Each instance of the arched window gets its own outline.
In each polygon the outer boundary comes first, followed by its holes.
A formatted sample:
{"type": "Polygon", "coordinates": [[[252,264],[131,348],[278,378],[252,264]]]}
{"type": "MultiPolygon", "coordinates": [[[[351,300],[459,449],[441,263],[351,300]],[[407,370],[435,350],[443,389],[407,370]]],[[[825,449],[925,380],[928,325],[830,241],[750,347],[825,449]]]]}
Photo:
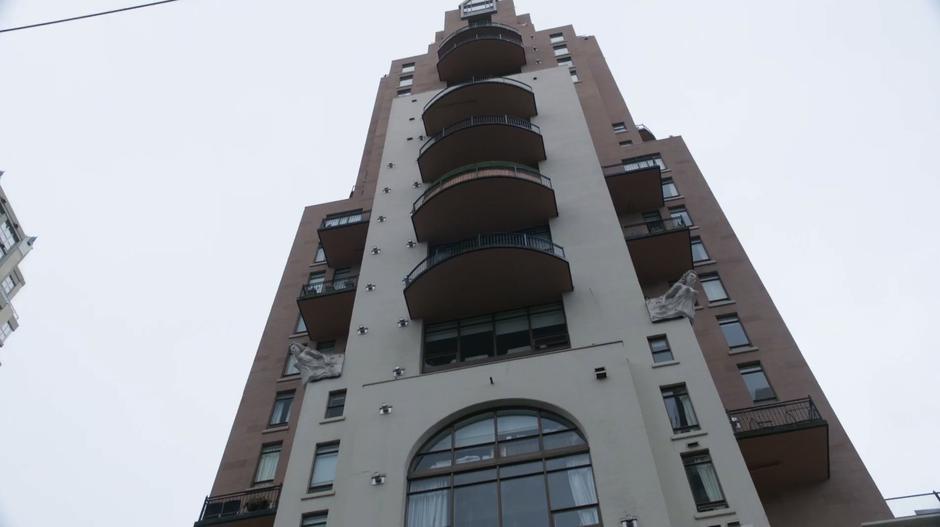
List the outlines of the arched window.
{"type": "Polygon", "coordinates": [[[407,527],[584,527],[601,525],[594,479],[588,445],[583,435],[568,420],[546,411],[529,408],[504,408],[472,415],[446,427],[421,447],[410,467],[408,487],[407,527]]]}

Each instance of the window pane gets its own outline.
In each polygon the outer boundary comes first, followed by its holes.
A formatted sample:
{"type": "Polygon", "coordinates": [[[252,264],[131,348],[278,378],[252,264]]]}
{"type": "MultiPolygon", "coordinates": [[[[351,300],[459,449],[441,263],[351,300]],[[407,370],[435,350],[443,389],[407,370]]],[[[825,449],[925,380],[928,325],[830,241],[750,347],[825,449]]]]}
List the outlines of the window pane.
{"type": "Polygon", "coordinates": [[[307,331],[306,324],[305,326],[305,321],[302,316],[300,316],[295,327],[295,333],[303,333],[307,331]]]}
{"type": "Polygon", "coordinates": [[[455,324],[446,324],[448,325],[429,326],[426,332],[425,341],[425,363],[429,366],[440,366],[455,363],[457,359],[458,333],[455,324]]]}
{"type": "MultiPolygon", "coordinates": [[[[700,510],[711,508],[707,505],[713,505],[724,501],[723,494],[716,473],[709,457],[705,455],[705,460],[693,464],[689,464],[687,459],[686,471],[694,499],[700,510]]],[[[703,456],[697,456],[693,459],[701,458],[703,456]]]]}
{"type": "Polygon", "coordinates": [[[303,517],[301,527],[327,527],[327,514],[323,513],[324,514],[317,514],[305,516],[303,517]]]}
{"type": "Polygon", "coordinates": [[[331,485],[335,478],[336,466],[338,453],[334,452],[331,453],[317,454],[315,460],[314,468],[310,486],[315,487],[331,485]]]}
{"type": "Polygon", "coordinates": [[[536,412],[520,410],[521,411],[502,412],[497,416],[498,439],[501,441],[533,436],[538,434],[538,417],[536,412]]]}
{"type": "Polygon", "coordinates": [[[549,525],[548,506],[546,497],[544,476],[540,475],[502,481],[500,487],[502,510],[502,527],[545,527],[549,525]]]}
{"type": "Polygon", "coordinates": [[[702,277],[701,283],[707,299],[711,302],[729,299],[720,279],[714,275],[702,277]]]}
{"type": "Polygon", "coordinates": [[[574,428],[573,424],[556,416],[548,417],[543,415],[541,419],[542,423],[543,434],[565,430],[569,430],[574,428]]]}
{"type": "Polygon", "coordinates": [[[497,513],[497,492],[495,483],[485,483],[487,484],[468,486],[454,489],[454,497],[455,527],[490,527],[498,524],[497,513]]]}
{"type": "Polygon", "coordinates": [[[776,395],[760,365],[755,366],[745,367],[740,370],[748,390],[754,402],[765,400],[775,399],[776,395]]]}
{"type": "Polygon", "coordinates": [[[457,486],[474,483],[492,481],[497,479],[497,471],[496,467],[491,469],[454,474],[454,485],[457,486]]]}
{"type": "Polygon", "coordinates": [[[696,262],[704,261],[710,259],[702,241],[700,240],[693,240],[691,245],[693,261],[696,262]]]}
{"type": "Polygon", "coordinates": [[[543,437],[543,444],[545,450],[555,449],[581,445],[584,444],[584,440],[577,431],[571,430],[573,431],[564,432],[548,435],[543,437]]]}
{"type": "Polygon", "coordinates": [[[292,354],[288,352],[288,356],[284,372],[284,376],[298,374],[301,373],[297,366],[297,362],[296,357],[292,354]]]}
{"type": "Polygon", "coordinates": [[[539,452],[539,442],[537,437],[529,438],[499,443],[500,457],[507,457],[536,452],[539,452]]]}
{"type": "Polygon", "coordinates": [[[535,462],[513,465],[500,468],[500,478],[506,479],[510,477],[531,474],[542,472],[542,461],[537,461],[535,462]]]}
{"type": "Polygon", "coordinates": [[[471,447],[455,451],[455,463],[457,464],[474,463],[491,459],[494,457],[494,449],[493,445],[483,446],[471,447]]]}
{"type": "Polygon", "coordinates": [[[462,361],[470,361],[482,359],[494,356],[493,323],[487,316],[484,321],[475,320],[466,324],[461,324],[460,331],[460,356],[462,361]]]}
{"type": "Polygon", "coordinates": [[[263,447],[262,449],[255,479],[256,484],[258,482],[272,481],[274,479],[279,459],[281,448],[281,444],[263,447]]]}
{"type": "Polygon", "coordinates": [[[546,468],[548,471],[567,468],[572,468],[590,465],[590,456],[587,454],[579,454],[577,455],[569,456],[558,458],[554,458],[546,461],[546,468]]]}
{"type": "Polygon", "coordinates": [[[528,318],[526,312],[522,310],[498,316],[495,322],[496,354],[501,355],[523,352],[531,350],[531,345],[529,331],[528,318]]]}
{"type": "Polygon", "coordinates": [[[530,317],[534,344],[536,349],[543,349],[555,347],[568,346],[568,336],[566,323],[564,313],[560,305],[556,307],[547,309],[532,313],[530,317]]]}
{"type": "Polygon", "coordinates": [[[663,197],[668,198],[675,197],[679,195],[679,193],[675,184],[672,179],[667,179],[662,182],[663,197]]]}
{"type": "Polygon", "coordinates": [[[553,510],[564,509],[587,505],[597,504],[597,499],[592,470],[589,466],[565,471],[549,473],[548,478],[549,491],[553,510]]]}
{"type": "Polygon", "coordinates": [[[449,450],[452,446],[452,437],[449,430],[441,433],[430,441],[429,440],[428,446],[422,451],[432,451],[449,450]]]}
{"type": "Polygon", "coordinates": [[[450,450],[445,452],[428,454],[419,457],[414,469],[416,471],[421,471],[442,468],[451,466],[451,454],[450,450]]]}
{"type": "Polygon", "coordinates": [[[554,523],[554,527],[571,527],[594,526],[600,524],[598,509],[594,507],[584,509],[568,511],[553,514],[554,523]]]}
{"type": "MultiPolygon", "coordinates": [[[[411,495],[408,497],[407,527],[450,527],[450,490],[440,490],[411,495]]],[[[444,483],[441,487],[430,487],[435,488],[447,487],[447,478],[442,478],[444,483]]],[[[415,489],[416,482],[412,482],[412,491],[425,489],[415,489]]],[[[435,485],[437,481],[429,483],[435,485]]]]}
{"type": "Polygon", "coordinates": [[[458,424],[455,434],[455,447],[458,448],[466,446],[482,444],[495,442],[495,438],[494,419],[492,414],[486,414],[458,424]]]}
{"type": "Polygon", "coordinates": [[[742,325],[736,317],[719,319],[720,327],[729,346],[733,348],[749,345],[750,343],[742,325]]]}
{"type": "Polygon", "coordinates": [[[279,394],[276,399],[272,413],[269,421],[269,425],[276,425],[283,424],[288,422],[293,399],[293,394],[279,394]]]}
{"type": "Polygon", "coordinates": [[[698,422],[689,396],[684,385],[672,388],[665,388],[662,390],[667,412],[674,432],[683,432],[698,428],[698,422]]]}

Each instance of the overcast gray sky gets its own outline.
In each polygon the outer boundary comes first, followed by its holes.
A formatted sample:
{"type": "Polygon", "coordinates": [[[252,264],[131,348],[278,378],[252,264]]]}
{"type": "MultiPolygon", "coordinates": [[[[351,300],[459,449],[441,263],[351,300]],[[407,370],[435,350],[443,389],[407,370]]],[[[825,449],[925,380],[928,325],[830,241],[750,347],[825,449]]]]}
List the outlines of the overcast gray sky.
{"type": "MultiPolygon", "coordinates": [[[[108,17],[0,35],[0,169],[8,171],[1,181],[26,231],[40,239],[22,267],[28,283],[15,302],[22,325],[0,352],[0,527],[115,526],[163,527],[192,524],[210,487],[302,209],[306,205],[345,197],[354,180],[379,79],[392,59],[422,53],[457,1],[360,2],[212,0],[187,1],[108,17]]],[[[531,12],[537,28],[573,23],[580,34],[596,34],[635,118],[661,136],[682,134],[882,492],[891,496],[940,488],[937,322],[940,318],[935,198],[940,194],[940,3],[936,0],[811,0],[782,2],[673,0],[517,0],[518,12],[531,12]]],[[[126,6],[133,0],[0,0],[0,28],[126,6]]]]}

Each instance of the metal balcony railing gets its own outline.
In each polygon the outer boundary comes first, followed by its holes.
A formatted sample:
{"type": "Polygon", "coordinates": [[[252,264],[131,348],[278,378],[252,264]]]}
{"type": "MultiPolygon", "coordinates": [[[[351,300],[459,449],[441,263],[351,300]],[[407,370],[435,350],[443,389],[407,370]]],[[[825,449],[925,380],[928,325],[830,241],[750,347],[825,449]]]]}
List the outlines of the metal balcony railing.
{"type": "Polygon", "coordinates": [[[450,187],[467,181],[492,177],[509,177],[527,180],[552,189],[551,180],[530,167],[513,163],[503,162],[484,162],[465,166],[454,170],[444,175],[435,182],[413,202],[412,215],[416,212],[421,206],[443,190],[450,187]]]}
{"type": "Polygon", "coordinates": [[[491,22],[478,22],[459,29],[444,39],[441,44],[438,50],[438,56],[440,60],[462,45],[472,41],[481,40],[503,40],[517,44],[521,46],[524,42],[521,33],[513,27],[507,25],[491,22]]]}
{"type": "Polygon", "coordinates": [[[427,271],[439,264],[457,256],[481,249],[502,248],[518,248],[538,251],[564,259],[565,257],[564,248],[544,238],[524,233],[494,233],[481,235],[470,239],[437,248],[434,253],[421,262],[408,274],[404,280],[406,287],[427,271]]]}
{"type": "Polygon", "coordinates": [[[615,164],[602,166],[603,176],[615,176],[639,172],[643,172],[650,169],[658,167],[662,171],[666,169],[659,154],[640,158],[629,159],[615,164]]]}
{"type": "Polygon", "coordinates": [[[670,232],[675,232],[687,229],[689,228],[681,217],[671,217],[663,219],[625,226],[623,229],[625,238],[629,240],[637,239],[670,232]]]}
{"type": "Polygon", "coordinates": [[[523,82],[513,79],[505,77],[476,77],[470,80],[452,85],[442,90],[433,96],[425,105],[423,109],[425,111],[436,103],[440,99],[453,92],[469,86],[483,84],[503,84],[515,86],[523,89],[529,92],[533,92],[531,86],[523,82]]]}
{"type": "Polygon", "coordinates": [[[206,498],[197,524],[204,522],[208,523],[220,520],[231,519],[252,515],[272,514],[276,512],[281,489],[280,485],[270,487],[255,489],[243,492],[216,496],[206,498]]]}
{"type": "Polygon", "coordinates": [[[358,275],[333,278],[331,281],[308,284],[303,285],[299,297],[301,299],[305,299],[322,296],[351,291],[356,289],[358,282],[358,275]]]}
{"type": "Polygon", "coordinates": [[[731,411],[727,412],[735,435],[760,435],[766,433],[775,433],[825,422],[810,397],[731,411]]]}
{"type": "Polygon", "coordinates": [[[419,157],[424,154],[427,150],[439,142],[446,137],[463,130],[477,126],[496,125],[503,125],[528,130],[540,134],[540,128],[526,119],[522,118],[505,115],[496,115],[492,116],[474,116],[454,124],[443,129],[433,136],[429,137],[419,151],[419,157]]]}
{"type": "Polygon", "coordinates": [[[369,222],[371,211],[360,211],[362,210],[329,216],[323,219],[319,228],[322,229],[326,229],[342,227],[348,225],[369,222]]]}

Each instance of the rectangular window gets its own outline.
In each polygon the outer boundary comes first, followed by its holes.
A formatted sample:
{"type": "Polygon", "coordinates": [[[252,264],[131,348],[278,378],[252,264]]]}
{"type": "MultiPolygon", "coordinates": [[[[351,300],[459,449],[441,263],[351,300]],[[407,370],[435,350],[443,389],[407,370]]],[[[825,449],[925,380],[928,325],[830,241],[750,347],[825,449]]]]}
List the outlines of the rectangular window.
{"type": "Polygon", "coordinates": [[[269,482],[274,480],[282,447],[281,442],[262,446],[254,482],[255,484],[269,482]]]}
{"type": "Polygon", "coordinates": [[[327,514],[328,513],[324,512],[317,513],[307,514],[302,517],[301,527],[327,527],[327,514]]]}
{"type": "Polygon", "coordinates": [[[711,273],[701,275],[700,280],[706,297],[709,302],[716,302],[730,299],[718,274],[711,273]]]}
{"type": "Polygon", "coordinates": [[[326,409],[325,418],[331,418],[343,416],[346,397],[346,390],[329,391],[326,409]]]}
{"type": "Polygon", "coordinates": [[[314,462],[309,489],[312,492],[320,492],[332,489],[336,472],[336,468],[339,446],[338,442],[316,445],[314,462]]]}
{"type": "Polygon", "coordinates": [[[580,79],[576,70],[571,68],[570,72],[570,76],[572,81],[574,82],[578,82],[581,80],[580,79]]]}
{"type": "Polygon", "coordinates": [[[326,258],[324,249],[322,244],[318,244],[318,246],[316,250],[314,262],[319,263],[325,262],[326,258]]]}
{"type": "Polygon", "coordinates": [[[557,59],[557,64],[560,66],[571,67],[574,65],[573,60],[570,56],[565,56],[567,57],[561,57],[557,59]]]}
{"type": "Polygon", "coordinates": [[[306,289],[306,293],[322,293],[323,291],[325,280],[326,271],[317,271],[309,274],[306,289]]]}
{"type": "Polygon", "coordinates": [[[626,126],[624,122],[618,122],[612,124],[613,131],[616,133],[623,133],[627,131],[627,130],[626,126]]]}
{"type": "Polygon", "coordinates": [[[410,88],[403,88],[405,89],[400,89],[396,92],[398,96],[410,95],[412,92],[410,88]]]}
{"type": "Polygon", "coordinates": [[[747,388],[754,402],[762,402],[776,400],[776,395],[760,363],[741,364],[738,367],[747,388]]]}
{"type": "Polygon", "coordinates": [[[297,366],[297,362],[294,355],[288,351],[285,367],[283,372],[283,376],[299,375],[300,371],[297,366]]]}
{"type": "Polygon", "coordinates": [[[717,317],[719,325],[730,348],[735,348],[749,346],[750,341],[736,313],[717,317]]]}
{"type": "Polygon", "coordinates": [[[5,252],[12,248],[19,240],[14,228],[8,220],[0,224],[0,244],[5,252]]]}
{"type": "Polygon", "coordinates": [[[689,214],[687,210],[683,205],[679,207],[675,207],[669,208],[669,213],[671,218],[681,221],[683,226],[692,226],[693,223],[689,214]]]}
{"type": "Polygon", "coordinates": [[[682,433],[700,429],[685,383],[684,384],[674,386],[661,388],[661,390],[669,419],[674,433],[682,433]]]}
{"type": "Polygon", "coordinates": [[[565,40],[563,33],[555,33],[550,35],[550,41],[552,44],[556,44],[564,42],[565,40]]]}
{"type": "Polygon", "coordinates": [[[636,158],[624,159],[622,162],[624,171],[628,172],[650,168],[657,166],[662,170],[666,170],[666,167],[660,155],[653,155],[636,158]]]}
{"type": "Polygon", "coordinates": [[[664,199],[674,198],[679,196],[679,192],[672,178],[664,178],[662,181],[662,190],[664,199]]]}
{"type": "Polygon", "coordinates": [[[413,73],[415,70],[415,63],[406,63],[402,65],[401,72],[403,74],[413,73]]]}
{"type": "Polygon", "coordinates": [[[4,340],[14,331],[9,321],[3,324],[0,328],[0,343],[4,340]]]}
{"type": "Polygon", "coordinates": [[[413,85],[413,76],[409,75],[404,75],[400,77],[399,81],[399,87],[401,88],[405,87],[409,87],[413,85]]]}
{"type": "Polygon", "coordinates": [[[289,421],[292,404],[294,397],[294,391],[287,392],[281,392],[277,394],[271,416],[269,422],[269,426],[275,426],[286,425],[289,421]]]}
{"type": "Polygon", "coordinates": [[[307,331],[306,324],[305,326],[305,321],[302,315],[299,315],[298,318],[297,322],[295,326],[295,333],[306,333],[307,331]]]}
{"type": "Polygon", "coordinates": [[[12,276],[8,276],[0,283],[0,287],[2,287],[2,290],[5,295],[9,295],[16,286],[16,282],[12,276]]]}
{"type": "Polygon", "coordinates": [[[633,144],[633,141],[631,140],[623,140],[618,143],[621,146],[628,146],[633,144]]]}
{"type": "Polygon", "coordinates": [[[499,313],[455,321],[426,325],[424,339],[424,368],[431,370],[444,368],[466,362],[500,359],[527,352],[539,352],[568,347],[569,341],[566,320],[562,305],[560,303],[499,313]]]}
{"type": "Polygon", "coordinates": [[[673,361],[674,357],[666,336],[649,337],[648,340],[654,363],[660,363],[673,361]]]}
{"type": "Polygon", "coordinates": [[[682,455],[683,462],[698,512],[727,508],[727,506],[719,480],[708,451],[682,455]]]}
{"type": "Polygon", "coordinates": [[[554,55],[557,57],[560,56],[567,55],[569,54],[569,50],[565,44],[560,44],[562,45],[557,45],[553,46],[554,55]]]}
{"type": "Polygon", "coordinates": [[[692,254],[693,262],[696,263],[704,261],[708,261],[710,258],[707,252],[703,243],[700,238],[692,238],[691,245],[692,254]]]}

